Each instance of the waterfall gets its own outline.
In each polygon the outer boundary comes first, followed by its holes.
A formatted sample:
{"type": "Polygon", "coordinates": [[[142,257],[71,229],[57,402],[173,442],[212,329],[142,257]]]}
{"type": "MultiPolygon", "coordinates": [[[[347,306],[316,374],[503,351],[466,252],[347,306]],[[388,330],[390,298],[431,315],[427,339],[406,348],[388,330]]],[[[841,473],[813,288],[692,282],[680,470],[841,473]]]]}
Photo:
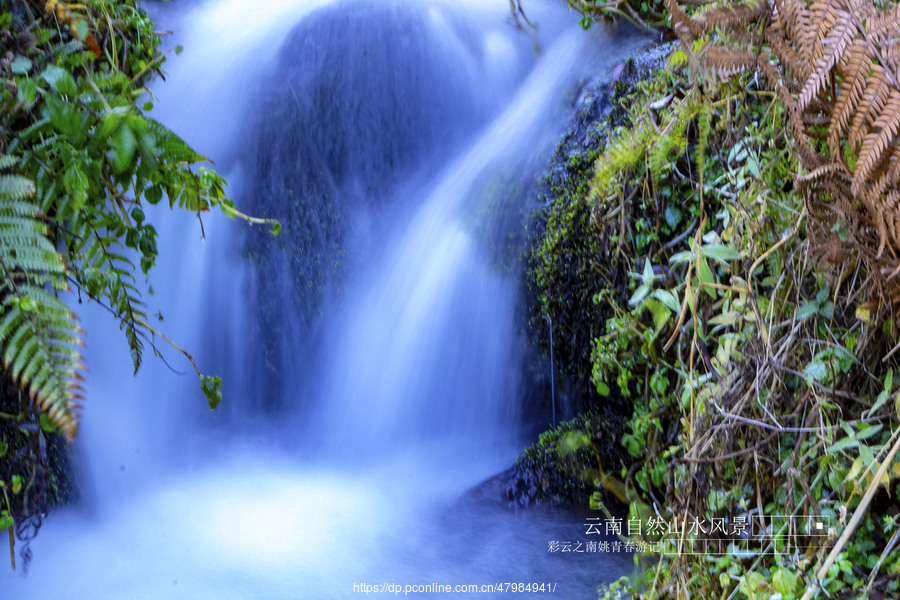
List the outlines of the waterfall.
{"type": "MultiPolygon", "coordinates": [[[[149,354],[141,373],[132,379],[121,334],[99,309],[87,308],[89,384],[81,436],[77,444],[84,494],[82,504],[49,516],[34,544],[30,576],[1,575],[0,587],[16,598],[353,598],[355,583],[462,584],[541,580],[558,582],[567,597],[592,597],[595,583],[617,577],[631,560],[628,556],[549,556],[547,542],[583,534],[578,515],[537,510],[517,515],[466,491],[512,464],[520,444],[518,402],[522,341],[516,316],[521,275],[495,263],[490,232],[504,236],[498,217],[512,202],[523,215],[537,200],[496,185],[496,173],[526,177],[545,164],[562,132],[579,79],[612,66],[636,40],[582,32],[557,0],[526,4],[538,33],[516,30],[506,1],[390,0],[383,2],[292,0],[213,0],[147,7],[185,50],[169,60],[167,81],[152,83],[156,115],[217,164],[239,206],[252,213],[283,219],[284,233],[276,238],[213,214],[204,217],[205,240],[192,217],[155,209],[160,255],[147,305],[165,316],[161,327],[193,352],[205,371],[224,376],[223,408],[210,414],[193,378],[178,376],[149,354]]],[[[176,370],[189,371],[173,353],[161,348],[176,370]]]]}

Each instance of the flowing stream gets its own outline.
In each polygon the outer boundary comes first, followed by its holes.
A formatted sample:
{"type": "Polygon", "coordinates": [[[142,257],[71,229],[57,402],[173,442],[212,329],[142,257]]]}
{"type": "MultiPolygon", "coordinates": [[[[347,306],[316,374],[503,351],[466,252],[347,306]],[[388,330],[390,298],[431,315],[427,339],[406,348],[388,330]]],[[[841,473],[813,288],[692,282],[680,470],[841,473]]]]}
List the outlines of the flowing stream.
{"type": "MultiPolygon", "coordinates": [[[[51,514],[32,544],[29,572],[0,575],[0,588],[8,598],[352,598],[362,585],[485,584],[534,581],[555,584],[554,598],[594,598],[596,585],[630,572],[631,555],[548,553],[549,542],[584,540],[585,515],[567,511],[508,511],[496,485],[478,485],[511,465],[524,442],[518,405],[523,335],[516,319],[521,275],[491,260],[491,246],[506,239],[490,225],[509,207],[495,173],[530,175],[544,166],[565,126],[581,78],[611,69],[639,40],[583,31],[558,0],[525,3],[538,33],[516,29],[506,0],[388,0],[376,3],[328,0],[213,0],[194,3],[149,4],[148,9],[185,52],[167,62],[168,80],[152,83],[156,116],[215,161],[239,207],[252,213],[284,216],[285,233],[274,238],[216,215],[204,216],[205,239],[191,216],[156,211],[161,252],[147,305],[163,314],[162,328],[189,349],[207,372],[223,374],[226,397],[219,411],[209,412],[191,374],[179,377],[152,355],[135,378],[121,333],[100,308],[82,307],[88,338],[89,389],[77,454],[82,498],[78,506],[51,514]]],[[[160,347],[174,369],[189,371],[175,352],[160,347]]],[[[492,594],[420,594],[424,597],[488,597],[492,594]]]]}

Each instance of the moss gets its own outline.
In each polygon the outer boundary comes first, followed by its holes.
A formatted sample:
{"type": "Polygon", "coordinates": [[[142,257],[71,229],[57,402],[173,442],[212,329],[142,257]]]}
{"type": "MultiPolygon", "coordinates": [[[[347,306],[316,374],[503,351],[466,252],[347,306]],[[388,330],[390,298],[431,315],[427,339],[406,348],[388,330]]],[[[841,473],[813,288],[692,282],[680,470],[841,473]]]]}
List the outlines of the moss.
{"type": "Polygon", "coordinates": [[[609,409],[600,413],[588,412],[561,423],[555,428],[541,433],[537,442],[525,449],[517,461],[507,488],[507,499],[518,506],[525,507],[541,503],[557,505],[586,504],[591,496],[598,488],[600,474],[599,455],[604,470],[617,469],[629,459],[617,442],[624,420],[609,409]]]}

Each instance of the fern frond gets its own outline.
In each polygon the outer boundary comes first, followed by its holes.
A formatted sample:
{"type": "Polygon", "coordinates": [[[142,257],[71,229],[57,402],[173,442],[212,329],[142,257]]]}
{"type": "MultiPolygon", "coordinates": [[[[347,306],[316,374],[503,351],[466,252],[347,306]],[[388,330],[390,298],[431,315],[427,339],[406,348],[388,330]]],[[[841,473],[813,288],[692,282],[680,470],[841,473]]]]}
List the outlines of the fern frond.
{"type": "Polygon", "coordinates": [[[879,130],[866,136],[861,148],[851,189],[854,195],[858,195],[872,173],[884,158],[890,145],[894,142],[900,128],[900,90],[893,89],[880,114],[875,121],[874,127],[879,130]]]}
{"type": "Polygon", "coordinates": [[[146,320],[146,306],[136,285],[134,273],[136,269],[133,263],[126,255],[118,239],[108,235],[101,235],[99,226],[88,222],[74,224],[79,240],[71,254],[72,261],[80,267],[74,271],[76,280],[93,298],[106,297],[110,307],[116,315],[126,336],[134,367],[136,373],[142,363],[143,351],[142,337],[146,329],[140,324],[146,320]]]}
{"type": "Polygon", "coordinates": [[[812,72],[809,76],[799,95],[798,104],[801,111],[818,95],[824,85],[829,73],[838,61],[854,36],[858,31],[846,13],[841,11],[837,14],[843,18],[830,32],[823,42],[824,50],[818,59],[812,72]]]}
{"type": "Polygon", "coordinates": [[[890,92],[891,85],[887,74],[881,65],[873,64],[869,81],[857,107],[855,116],[851,124],[848,139],[851,148],[858,148],[863,138],[869,131],[867,124],[873,120],[873,115],[877,114],[879,106],[883,104],[890,92]]]}
{"type": "Polygon", "coordinates": [[[186,143],[165,126],[157,121],[145,116],[149,133],[155,141],[156,148],[160,151],[159,160],[163,162],[168,162],[188,164],[192,164],[202,162],[208,162],[208,159],[195,151],[186,143]]]}
{"type": "Polygon", "coordinates": [[[756,66],[757,61],[752,52],[748,50],[723,48],[717,45],[711,44],[706,47],[703,56],[709,67],[713,69],[717,77],[726,78],[746,71],[756,66]]]}
{"type": "Polygon", "coordinates": [[[832,112],[832,121],[829,128],[829,147],[833,156],[840,156],[839,146],[843,131],[850,125],[850,118],[865,90],[867,76],[872,66],[872,61],[865,52],[867,45],[864,40],[853,40],[842,69],[842,81],[838,97],[832,112]]]}
{"type": "Polygon", "coordinates": [[[815,48],[817,40],[818,29],[813,21],[812,15],[806,2],[798,1],[793,3],[797,5],[796,16],[796,21],[794,29],[794,43],[799,53],[805,59],[798,64],[800,70],[798,74],[801,79],[806,79],[811,71],[809,57],[815,57],[815,48]]]}
{"type": "Polygon", "coordinates": [[[694,14],[693,18],[701,28],[708,30],[718,28],[732,31],[738,28],[742,29],[768,12],[767,2],[759,1],[754,3],[727,7],[719,6],[703,10],[694,14]]]}
{"type": "Polygon", "coordinates": [[[886,38],[897,35],[900,30],[900,5],[895,4],[892,8],[874,13],[867,16],[864,27],[868,38],[877,43],[882,41],[886,38]]]}
{"type": "Polygon", "coordinates": [[[700,104],[694,100],[694,94],[691,94],[673,105],[665,127],[652,142],[648,162],[648,166],[654,181],[660,181],[666,165],[673,151],[684,153],[687,148],[687,141],[686,132],[688,123],[692,120],[699,110],[700,104]]]}
{"type": "Polygon", "coordinates": [[[595,163],[594,174],[587,200],[594,202],[600,199],[604,199],[610,195],[612,184],[617,173],[632,171],[644,158],[644,154],[653,137],[652,127],[647,126],[637,126],[627,132],[623,132],[618,139],[608,144],[604,152],[595,163]]]}
{"type": "Polygon", "coordinates": [[[815,184],[827,178],[840,177],[850,180],[850,174],[842,163],[838,162],[831,162],[821,166],[804,175],[798,176],[796,180],[797,185],[803,187],[807,187],[815,184]]]}
{"type": "MultiPolygon", "coordinates": [[[[768,27],[765,33],[765,39],[771,50],[784,69],[783,77],[789,77],[793,80],[797,79],[800,72],[803,60],[795,49],[785,41],[782,34],[774,27],[768,27]]],[[[784,81],[784,85],[792,88],[789,81],[784,81]]]]}
{"type": "Polygon", "coordinates": [[[35,195],[35,186],[29,179],[18,176],[6,175],[8,176],[0,176],[0,198],[4,198],[10,200],[19,200],[35,195]]]}
{"type": "Polygon", "coordinates": [[[0,357],[11,378],[25,388],[32,399],[70,441],[77,433],[77,402],[80,398],[76,375],[83,367],[78,347],[83,345],[81,338],[82,332],[73,313],[49,290],[62,287],[66,265],[47,236],[47,227],[37,206],[24,199],[35,194],[32,182],[17,175],[0,175],[0,306],[0,357]]]}
{"type": "Polygon", "coordinates": [[[700,25],[690,18],[680,6],[676,0],[665,0],[665,4],[672,24],[673,29],[679,37],[686,37],[692,39],[695,37],[699,37],[703,34],[703,30],[700,25]]]}

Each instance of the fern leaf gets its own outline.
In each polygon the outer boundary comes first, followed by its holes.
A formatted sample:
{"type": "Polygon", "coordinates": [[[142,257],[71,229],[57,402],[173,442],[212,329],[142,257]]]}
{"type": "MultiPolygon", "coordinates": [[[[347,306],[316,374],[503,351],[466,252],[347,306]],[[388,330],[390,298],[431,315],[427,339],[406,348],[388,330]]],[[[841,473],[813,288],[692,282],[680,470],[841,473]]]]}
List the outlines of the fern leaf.
{"type": "Polygon", "coordinates": [[[18,200],[35,195],[35,186],[29,179],[19,176],[10,175],[0,176],[0,198],[12,200],[18,200]]]}
{"type": "Polygon", "coordinates": [[[709,44],[705,50],[704,57],[707,63],[714,71],[718,77],[727,78],[746,71],[756,66],[757,60],[750,51],[744,50],[723,48],[717,45],[709,44]]]}
{"type": "Polygon", "coordinates": [[[717,28],[731,31],[744,28],[748,25],[769,12],[768,2],[759,2],[725,7],[719,6],[706,9],[693,15],[699,26],[707,30],[717,28]]]}
{"type": "Polygon", "coordinates": [[[876,43],[881,42],[886,38],[890,36],[896,36],[898,31],[900,31],[900,5],[895,4],[892,8],[875,13],[868,16],[865,21],[865,30],[868,38],[872,39],[876,43]]]}
{"type": "Polygon", "coordinates": [[[676,0],[665,0],[666,7],[672,24],[672,28],[680,38],[690,38],[702,36],[703,32],[702,28],[692,19],[685,13],[676,0]]]}
{"type": "Polygon", "coordinates": [[[148,132],[154,139],[156,148],[160,151],[159,161],[166,162],[189,164],[204,162],[209,162],[207,158],[194,151],[191,147],[158,121],[150,118],[146,118],[148,132]]]}
{"type": "Polygon", "coordinates": [[[825,48],[828,42],[827,38],[834,30],[838,16],[832,2],[815,2],[809,7],[809,11],[811,22],[816,31],[810,47],[811,53],[807,61],[810,64],[814,64],[821,60],[825,54],[825,48]]]}
{"type": "Polygon", "coordinates": [[[591,202],[606,198],[610,193],[613,180],[617,173],[631,171],[644,157],[644,153],[650,142],[652,134],[650,128],[646,126],[636,126],[635,128],[623,134],[616,140],[610,143],[595,164],[594,174],[588,198],[591,202]]]}
{"type": "Polygon", "coordinates": [[[858,148],[860,142],[869,130],[866,126],[872,119],[872,114],[877,114],[879,108],[890,93],[890,85],[888,76],[882,66],[874,64],[868,83],[857,108],[850,129],[848,140],[851,148],[858,148]]]}
{"type": "Polygon", "coordinates": [[[839,162],[830,162],[819,167],[813,170],[809,173],[796,178],[796,182],[798,186],[806,187],[816,183],[824,179],[836,176],[850,179],[850,175],[845,166],[839,162]]]}
{"type": "Polygon", "coordinates": [[[846,63],[842,70],[842,76],[843,80],[838,97],[832,112],[832,119],[829,129],[829,147],[833,157],[840,156],[840,139],[843,132],[849,125],[851,116],[865,90],[867,76],[872,66],[872,61],[865,52],[867,44],[862,40],[854,40],[849,49],[846,63]]]}
{"type": "Polygon", "coordinates": [[[814,49],[816,44],[818,31],[813,21],[809,8],[805,2],[794,2],[797,6],[794,36],[794,44],[797,48],[801,56],[805,58],[799,65],[800,69],[799,75],[804,79],[809,78],[808,57],[815,57],[815,53],[814,49]]]}
{"type": "Polygon", "coordinates": [[[891,93],[881,113],[875,121],[874,126],[881,131],[867,135],[862,146],[854,175],[852,190],[854,195],[858,195],[868,180],[869,176],[884,159],[888,153],[889,145],[894,142],[900,127],[900,90],[895,89],[891,93]]]}
{"type": "Polygon", "coordinates": [[[34,194],[34,186],[28,179],[12,175],[0,175],[0,273],[3,277],[0,287],[0,352],[4,367],[12,378],[28,391],[30,396],[70,441],[77,435],[77,415],[73,410],[76,391],[71,386],[76,382],[71,374],[81,368],[80,353],[74,349],[82,344],[80,329],[74,316],[66,305],[44,287],[51,284],[58,287],[66,265],[47,237],[47,226],[40,220],[38,206],[22,200],[34,194]]]}
{"type": "Polygon", "coordinates": [[[824,51],[816,64],[815,68],[808,78],[800,93],[798,101],[799,108],[803,110],[819,93],[824,85],[828,75],[856,33],[856,28],[847,14],[842,11],[837,14],[843,17],[839,23],[831,30],[824,42],[824,51]]]}

